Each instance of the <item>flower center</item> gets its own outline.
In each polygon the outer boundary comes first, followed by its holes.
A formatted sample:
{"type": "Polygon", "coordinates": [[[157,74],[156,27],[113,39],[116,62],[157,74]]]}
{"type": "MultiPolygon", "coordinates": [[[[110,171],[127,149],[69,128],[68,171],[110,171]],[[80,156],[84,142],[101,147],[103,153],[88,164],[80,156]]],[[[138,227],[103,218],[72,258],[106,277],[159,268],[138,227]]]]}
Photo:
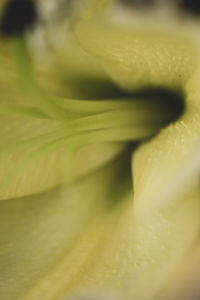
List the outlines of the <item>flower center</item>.
{"type": "MultiPolygon", "coordinates": [[[[96,95],[93,94],[93,99],[83,100],[71,99],[48,95],[39,88],[33,77],[30,61],[30,55],[26,43],[22,25],[16,36],[13,37],[14,54],[21,80],[21,85],[28,98],[37,110],[39,117],[43,117],[62,122],[63,126],[58,131],[51,134],[46,138],[42,149],[38,149],[39,153],[42,151],[52,152],[59,148],[67,146],[69,162],[71,157],[75,154],[83,147],[89,144],[104,143],[115,143],[122,142],[127,144],[140,142],[153,137],[164,127],[178,119],[184,111],[184,104],[183,97],[180,93],[168,90],[164,88],[155,88],[148,87],[138,91],[132,92],[125,92],[114,84],[108,81],[102,85],[96,95]]],[[[9,110],[15,113],[29,114],[31,112],[24,107],[4,106],[0,108],[2,110],[9,110]]],[[[26,10],[23,8],[24,1],[10,3],[20,3],[20,10],[23,16],[26,10]]],[[[9,28],[10,22],[8,17],[7,19],[8,23],[6,24],[9,28]]],[[[91,82],[91,88],[94,83],[95,82],[91,82]]],[[[95,84],[99,85],[98,80],[95,84]]],[[[68,175],[70,178],[70,171],[68,175]]]]}

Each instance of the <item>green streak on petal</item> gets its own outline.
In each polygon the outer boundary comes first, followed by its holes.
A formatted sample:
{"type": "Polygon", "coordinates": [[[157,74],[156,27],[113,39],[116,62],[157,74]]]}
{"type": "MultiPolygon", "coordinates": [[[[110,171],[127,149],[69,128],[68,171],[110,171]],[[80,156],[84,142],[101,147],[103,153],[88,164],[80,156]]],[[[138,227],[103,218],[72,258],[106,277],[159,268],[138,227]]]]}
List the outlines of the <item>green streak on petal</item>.
{"type": "Polygon", "coordinates": [[[24,116],[24,115],[37,118],[46,118],[48,117],[44,115],[46,114],[41,113],[38,109],[33,108],[24,106],[18,106],[2,104],[0,110],[0,114],[3,115],[7,114],[20,115],[24,116]]]}
{"type": "Polygon", "coordinates": [[[44,114],[48,116],[53,119],[65,121],[72,117],[71,115],[62,109],[55,103],[53,101],[51,98],[43,94],[42,93],[36,85],[34,81],[31,73],[29,60],[30,60],[26,42],[23,37],[19,37],[15,39],[14,44],[15,48],[14,49],[14,53],[16,57],[16,62],[18,66],[19,73],[21,77],[21,81],[23,89],[27,94],[29,97],[36,105],[41,111],[44,114]]]}

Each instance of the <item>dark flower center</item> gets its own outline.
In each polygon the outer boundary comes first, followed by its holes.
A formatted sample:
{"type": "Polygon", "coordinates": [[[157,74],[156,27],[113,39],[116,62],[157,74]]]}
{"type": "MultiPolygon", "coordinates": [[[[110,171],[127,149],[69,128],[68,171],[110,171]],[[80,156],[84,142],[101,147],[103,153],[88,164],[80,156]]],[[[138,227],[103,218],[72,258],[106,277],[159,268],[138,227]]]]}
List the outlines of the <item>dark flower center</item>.
{"type": "Polygon", "coordinates": [[[37,19],[37,14],[36,7],[33,1],[31,0],[13,0],[8,2],[4,10],[4,12],[1,23],[1,33],[6,36],[9,36],[18,35],[22,33],[27,29],[32,27],[37,19]]]}

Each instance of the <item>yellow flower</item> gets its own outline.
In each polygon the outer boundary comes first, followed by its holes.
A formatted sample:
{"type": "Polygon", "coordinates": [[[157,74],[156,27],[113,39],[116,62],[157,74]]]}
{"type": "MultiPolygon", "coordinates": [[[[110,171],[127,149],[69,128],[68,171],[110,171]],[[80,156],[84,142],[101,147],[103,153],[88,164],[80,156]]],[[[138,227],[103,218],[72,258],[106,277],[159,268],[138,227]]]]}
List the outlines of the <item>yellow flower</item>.
{"type": "MultiPolygon", "coordinates": [[[[198,25],[195,21],[185,19],[166,23],[165,15],[151,16],[147,12],[131,14],[131,20],[124,19],[114,0],[113,7],[110,0],[86,0],[68,21],[57,24],[40,25],[31,38],[18,31],[17,36],[8,40],[1,37],[0,60],[1,64],[0,77],[0,200],[0,300],[41,300],[79,299],[79,295],[99,295],[100,299],[130,299],[141,300],[190,298],[187,292],[198,286],[192,279],[198,277],[197,267],[199,263],[200,195],[199,177],[200,173],[200,51],[198,25]]],[[[46,3],[42,1],[37,3],[39,12],[46,3]]]]}

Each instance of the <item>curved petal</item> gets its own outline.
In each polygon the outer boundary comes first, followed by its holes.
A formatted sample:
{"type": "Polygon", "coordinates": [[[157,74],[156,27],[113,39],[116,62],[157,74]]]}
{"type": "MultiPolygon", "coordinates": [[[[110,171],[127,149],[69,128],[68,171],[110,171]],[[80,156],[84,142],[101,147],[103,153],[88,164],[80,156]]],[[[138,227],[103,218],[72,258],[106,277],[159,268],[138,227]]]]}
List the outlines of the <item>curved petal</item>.
{"type": "MultiPolygon", "coordinates": [[[[88,266],[88,259],[98,263],[98,256],[102,255],[101,250],[104,244],[110,237],[121,213],[127,206],[126,201],[122,206],[117,204],[117,200],[128,198],[128,189],[130,192],[131,182],[127,183],[125,175],[123,185],[116,189],[116,183],[121,175],[124,167],[124,160],[120,156],[114,162],[98,171],[87,176],[83,179],[75,184],[61,187],[41,194],[0,202],[0,260],[1,294],[1,300],[16,299],[52,299],[59,298],[61,294],[69,293],[69,288],[73,286],[73,280],[82,276],[83,269],[88,266]],[[110,201],[114,198],[116,203],[110,201]],[[123,196],[127,193],[127,197],[123,196]]],[[[114,242],[117,243],[117,235],[114,242]]]]}
{"type": "Polygon", "coordinates": [[[165,29],[145,29],[145,25],[140,29],[104,23],[96,22],[79,22],[75,28],[76,35],[82,47],[89,53],[100,61],[104,68],[115,82],[126,89],[134,91],[142,88],[153,87],[164,87],[172,89],[180,89],[185,83],[195,70],[197,58],[197,52],[192,39],[182,33],[175,32],[165,29]]]}
{"type": "Polygon", "coordinates": [[[128,30],[101,24],[91,27],[88,23],[81,24],[76,27],[77,37],[85,49],[99,60],[113,79],[125,88],[132,90],[149,86],[154,87],[162,86],[172,89],[182,89],[186,95],[186,111],[180,119],[166,128],[155,138],[138,149],[134,155],[133,164],[133,180],[134,188],[133,231],[134,241],[133,252],[134,262],[130,279],[130,288],[132,297],[139,299],[153,299],[162,289],[175,269],[179,267],[189,250],[198,238],[200,222],[199,205],[200,192],[198,179],[200,170],[199,154],[200,126],[199,78],[197,48],[193,39],[182,35],[164,32],[157,30],[128,30]]]}

